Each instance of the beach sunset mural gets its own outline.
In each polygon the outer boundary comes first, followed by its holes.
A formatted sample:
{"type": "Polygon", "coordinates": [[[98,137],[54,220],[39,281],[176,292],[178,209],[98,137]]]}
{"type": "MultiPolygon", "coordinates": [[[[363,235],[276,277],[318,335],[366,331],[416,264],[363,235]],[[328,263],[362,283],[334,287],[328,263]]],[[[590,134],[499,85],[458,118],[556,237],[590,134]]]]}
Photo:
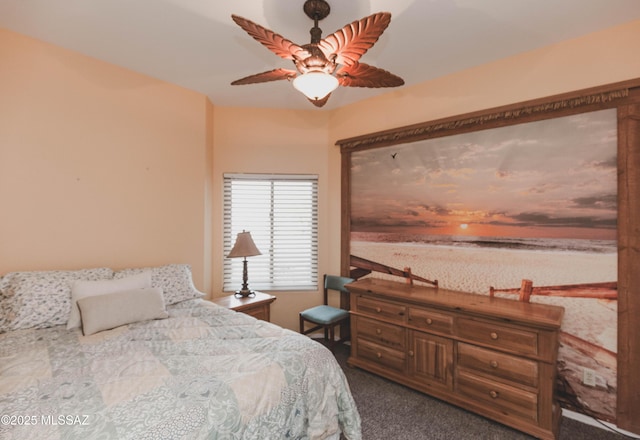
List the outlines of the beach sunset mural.
{"type": "Polygon", "coordinates": [[[420,142],[365,151],[352,155],[352,191],[357,197],[352,198],[352,231],[403,232],[424,234],[453,235],[464,233],[468,235],[483,236],[556,238],[560,237],[615,240],[616,211],[616,110],[601,111],[441,138],[420,142]]]}
{"type": "MultiPolygon", "coordinates": [[[[350,247],[352,255],[396,268],[410,267],[413,274],[437,281],[442,288],[487,294],[490,287],[504,289],[520,287],[522,279],[530,279],[534,286],[560,286],[590,283],[617,282],[617,117],[615,108],[355,152],[351,154],[350,247]]],[[[562,329],[565,335],[560,351],[559,370],[571,392],[575,392],[591,413],[605,420],[614,418],[616,393],[617,301],[587,297],[535,296],[530,300],[564,306],[565,314],[562,329]],[[581,382],[583,366],[596,370],[600,382],[596,388],[583,389],[581,382]]],[[[384,274],[374,273],[369,276],[388,277],[384,274]]]]}

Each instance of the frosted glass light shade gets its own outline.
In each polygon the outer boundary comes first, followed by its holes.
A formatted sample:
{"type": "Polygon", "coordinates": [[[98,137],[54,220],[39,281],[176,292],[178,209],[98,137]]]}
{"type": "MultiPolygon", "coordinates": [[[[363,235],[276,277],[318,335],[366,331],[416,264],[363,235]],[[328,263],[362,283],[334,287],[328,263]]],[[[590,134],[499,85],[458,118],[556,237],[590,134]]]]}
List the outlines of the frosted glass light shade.
{"type": "Polygon", "coordinates": [[[324,72],[310,72],[297,76],[293,81],[293,86],[311,100],[317,100],[322,99],[337,88],[339,84],[337,78],[324,72]]]}

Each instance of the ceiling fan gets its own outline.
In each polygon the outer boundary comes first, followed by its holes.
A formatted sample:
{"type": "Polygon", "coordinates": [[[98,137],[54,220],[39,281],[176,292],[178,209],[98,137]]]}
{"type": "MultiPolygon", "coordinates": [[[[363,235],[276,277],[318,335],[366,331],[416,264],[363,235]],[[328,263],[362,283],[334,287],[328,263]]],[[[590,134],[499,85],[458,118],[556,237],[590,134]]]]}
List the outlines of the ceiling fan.
{"type": "Polygon", "coordinates": [[[280,68],[252,75],[233,81],[231,85],[241,85],[283,80],[293,80],[293,86],[304,94],[317,108],[325,105],[331,94],[338,86],[375,88],[400,86],[404,84],[403,79],[387,71],[358,61],[363,54],[375,44],[390,22],[391,14],[387,12],[380,12],[350,23],[327,37],[321,38],[322,31],[318,26],[318,22],[330,14],[330,5],[324,0],[306,0],[303,7],[305,14],[314,21],[314,27],[310,30],[311,43],[303,45],[298,45],[276,33],[240,16],[232,15],[232,19],[252,37],[280,57],[293,61],[297,70],[280,68]]]}

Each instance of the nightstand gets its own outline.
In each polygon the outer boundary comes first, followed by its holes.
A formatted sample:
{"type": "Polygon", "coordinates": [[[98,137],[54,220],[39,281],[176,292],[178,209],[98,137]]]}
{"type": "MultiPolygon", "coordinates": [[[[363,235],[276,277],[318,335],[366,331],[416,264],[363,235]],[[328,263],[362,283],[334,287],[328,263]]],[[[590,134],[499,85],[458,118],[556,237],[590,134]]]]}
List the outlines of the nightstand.
{"type": "Polygon", "coordinates": [[[275,296],[261,292],[256,291],[254,296],[240,298],[233,295],[226,296],[212,299],[212,302],[235,311],[242,312],[261,320],[270,321],[270,306],[272,302],[276,300],[275,296]]]}

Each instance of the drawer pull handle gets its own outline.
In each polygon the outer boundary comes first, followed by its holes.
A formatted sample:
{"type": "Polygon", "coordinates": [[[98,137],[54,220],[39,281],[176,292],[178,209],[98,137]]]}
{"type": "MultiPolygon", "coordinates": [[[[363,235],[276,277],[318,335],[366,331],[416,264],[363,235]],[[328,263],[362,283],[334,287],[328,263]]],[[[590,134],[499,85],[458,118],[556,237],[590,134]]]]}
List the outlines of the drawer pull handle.
{"type": "Polygon", "coordinates": [[[382,356],[383,355],[379,352],[376,353],[377,358],[381,358],[382,356]]]}
{"type": "Polygon", "coordinates": [[[432,325],[433,321],[431,318],[427,318],[426,320],[426,324],[428,325],[432,325]]]}
{"type": "Polygon", "coordinates": [[[412,357],[414,356],[414,351],[412,350],[411,349],[408,353],[409,356],[412,357]]]}
{"type": "Polygon", "coordinates": [[[497,368],[498,366],[498,362],[494,360],[490,362],[490,366],[493,368],[497,368]]]}
{"type": "Polygon", "coordinates": [[[489,392],[490,396],[494,399],[498,398],[499,394],[497,391],[493,391],[493,390],[489,392]]]}
{"type": "Polygon", "coordinates": [[[378,313],[382,312],[381,311],[381,308],[380,307],[376,307],[375,311],[378,313]]]}
{"type": "Polygon", "coordinates": [[[496,340],[498,339],[498,334],[495,332],[491,332],[490,335],[491,339],[496,340]]]}
{"type": "Polygon", "coordinates": [[[376,328],[376,334],[380,335],[382,332],[382,330],[378,328],[377,330],[376,328]]]}

